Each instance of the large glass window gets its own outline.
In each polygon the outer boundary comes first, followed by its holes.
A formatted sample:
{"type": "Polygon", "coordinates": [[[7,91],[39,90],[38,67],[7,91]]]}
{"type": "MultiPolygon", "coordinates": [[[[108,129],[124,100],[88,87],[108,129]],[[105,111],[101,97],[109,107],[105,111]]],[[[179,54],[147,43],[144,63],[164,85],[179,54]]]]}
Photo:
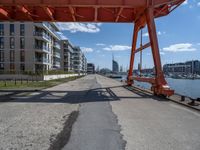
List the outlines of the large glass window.
{"type": "Polygon", "coordinates": [[[4,37],[0,37],[0,49],[4,49],[4,37]]]}
{"type": "Polygon", "coordinates": [[[20,24],[20,36],[24,36],[25,34],[25,25],[24,24],[20,24]]]}
{"type": "Polygon", "coordinates": [[[4,62],[4,51],[0,51],[0,62],[4,62]]]}
{"type": "Polygon", "coordinates": [[[20,37],[20,49],[24,49],[25,47],[25,38],[24,37],[20,37]]]}
{"type": "Polygon", "coordinates": [[[14,56],[15,54],[13,50],[10,50],[10,62],[14,62],[14,56]]]}
{"type": "Polygon", "coordinates": [[[14,37],[10,37],[10,48],[13,49],[15,48],[15,41],[14,37]]]}
{"type": "Polygon", "coordinates": [[[10,35],[14,35],[15,31],[14,28],[14,24],[10,24],[10,35]]]}
{"type": "Polygon", "coordinates": [[[25,51],[20,51],[20,61],[23,62],[25,61],[25,51]]]}
{"type": "Polygon", "coordinates": [[[0,35],[4,35],[4,24],[0,24],[0,35]]]}

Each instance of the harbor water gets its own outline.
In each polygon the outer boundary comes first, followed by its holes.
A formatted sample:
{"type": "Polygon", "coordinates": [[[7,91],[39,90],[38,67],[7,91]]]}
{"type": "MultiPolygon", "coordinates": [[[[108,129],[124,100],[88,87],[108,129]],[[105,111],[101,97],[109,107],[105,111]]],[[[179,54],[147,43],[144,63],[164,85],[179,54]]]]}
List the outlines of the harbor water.
{"type": "MultiPolygon", "coordinates": [[[[193,98],[200,98],[200,79],[193,79],[195,80],[187,79],[180,79],[166,78],[166,79],[168,83],[171,88],[171,89],[175,90],[175,93],[186,96],[193,98]]],[[[135,85],[136,85],[142,88],[150,89],[151,85],[147,83],[141,82],[139,82],[135,81],[135,85]]],[[[123,80],[126,79],[126,76],[123,76],[122,78],[123,80]]]]}

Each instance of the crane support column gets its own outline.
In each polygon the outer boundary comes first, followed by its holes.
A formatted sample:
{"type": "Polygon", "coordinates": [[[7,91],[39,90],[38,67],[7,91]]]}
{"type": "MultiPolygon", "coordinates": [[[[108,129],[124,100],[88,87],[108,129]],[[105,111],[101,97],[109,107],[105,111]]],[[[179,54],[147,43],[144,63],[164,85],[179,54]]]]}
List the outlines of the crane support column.
{"type": "Polygon", "coordinates": [[[138,34],[139,28],[138,24],[136,22],[135,24],[133,33],[132,46],[130,60],[129,70],[127,79],[127,83],[130,87],[133,83],[133,78],[132,80],[133,72],[134,60],[136,47],[138,34]]]}
{"type": "Polygon", "coordinates": [[[164,74],[162,70],[161,60],[160,57],[159,48],[157,36],[155,23],[154,18],[154,9],[153,7],[149,7],[148,9],[147,7],[146,13],[145,11],[147,25],[148,29],[149,37],[151,45],[151,47],[153,58],[154,63],[155,67],[155,84],[152,85],[152,91],[154,91],[154,94],[159,95],[169,96],[173,94],[174,92],[174,91],[170,89],[164,77],[164,74]]]}

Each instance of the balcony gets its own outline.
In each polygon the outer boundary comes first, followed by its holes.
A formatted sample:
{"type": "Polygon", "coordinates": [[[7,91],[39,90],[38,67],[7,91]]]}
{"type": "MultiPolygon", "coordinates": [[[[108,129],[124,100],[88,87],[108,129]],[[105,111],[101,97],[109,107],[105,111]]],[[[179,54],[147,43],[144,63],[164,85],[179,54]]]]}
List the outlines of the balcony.
{"type": "Polygon", "coordinates": [[[48,64],[49,62],[50,61],[46,58],[39,57],[35,57],[35,63],[40,64],[48,64]]]}
{"type": "Polygon", "coordinates": [[[60,58],[60,53],[58,52],[54,52],[53,55],[55,57],[60,58]]]}
{"type": "Polygon", "coordinates": [[[40,40],[44,40],[48,42],[50,39],[46,33],[38,31],[35,31],[34,34],[35,37],[40,40]]]}
{"type": "Polygon", "coordinates": [[[47,46],[43,45],[35,45],[34,47],[37,52],[42,52],[49,53],[49,50],[47,46]]]}
{"type": "Polygon", "coordinates": [[[61,48],[59,43],[55,42],[54,41],[53,47],[59,49],[61,48]]]}
{"type": "Polygon", "coordinates": [[[60,66],[60,62],[58,61],[54,61],[53,64],[54,69],[55,68],[59,68],[60,66]]]}

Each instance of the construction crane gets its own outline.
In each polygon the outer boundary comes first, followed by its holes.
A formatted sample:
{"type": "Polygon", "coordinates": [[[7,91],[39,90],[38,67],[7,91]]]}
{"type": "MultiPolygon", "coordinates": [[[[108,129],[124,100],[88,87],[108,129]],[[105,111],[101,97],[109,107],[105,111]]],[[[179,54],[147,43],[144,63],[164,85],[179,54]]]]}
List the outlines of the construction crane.
{"type": "Polygon", "coordinates": [[[134,28],[129,70],[127,78],[127,83],[130,87],[135,80],[143,82],[148,82],[152,84],[151,90],[157,95],[170,96],[175,92],[169,88],[163,74],[160,55],[159,51],[159,47],[156,30],[155,19],[156,18],[168,15],[170,13],[184,2],[184,0],[0,0],[0,21],[29,21],[38,22],[42,21],[61,22],[104,22],[127,23],[134,23],[134,28]],[[151,48],[155,69],[155,78],[133,77],[133,70],[135,53],[139,52],[143,50],[148,47],[152,47],[151,48]],[[147,25],[150,42],[140,46],[138,49],[136,47],[138,32],[147,25]]]}

